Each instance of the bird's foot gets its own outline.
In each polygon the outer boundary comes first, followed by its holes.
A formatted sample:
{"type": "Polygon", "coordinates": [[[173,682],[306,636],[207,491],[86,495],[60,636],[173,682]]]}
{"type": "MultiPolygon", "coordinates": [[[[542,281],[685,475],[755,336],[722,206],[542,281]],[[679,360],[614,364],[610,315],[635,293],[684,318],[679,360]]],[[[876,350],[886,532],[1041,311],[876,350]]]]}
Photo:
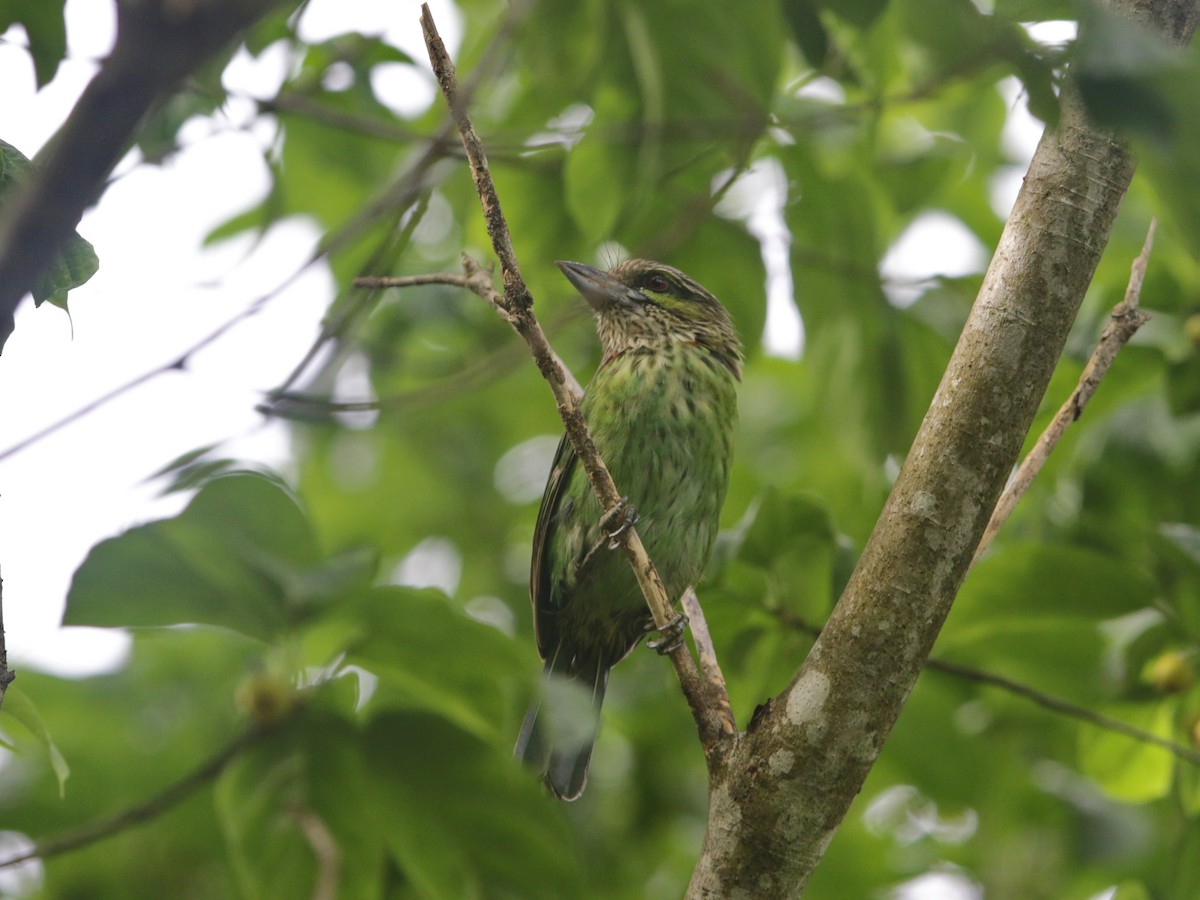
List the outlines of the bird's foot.
{"type": "Polygon", "coordinates": [[[619,546],[618,538],[627,529],[636,524],[639,518],[637,510],[629,501],[628,497],[622,497],[618,504],[609,510],[601,517],[600,526],[602,533],[608,537],[608,549],[613,550],[619,546]]]}
{"type": "Polygon", "coordinates": [[[676,613],[672,619],[662,629],[657,629],[652,626],[649,631],[658,631],[659,637],[655,640],[648,641],[647,646],[661,655],[667,655],[671,653],[683,644],[685,631],[689,622],[687,616],[681,613],[676,613]]]}

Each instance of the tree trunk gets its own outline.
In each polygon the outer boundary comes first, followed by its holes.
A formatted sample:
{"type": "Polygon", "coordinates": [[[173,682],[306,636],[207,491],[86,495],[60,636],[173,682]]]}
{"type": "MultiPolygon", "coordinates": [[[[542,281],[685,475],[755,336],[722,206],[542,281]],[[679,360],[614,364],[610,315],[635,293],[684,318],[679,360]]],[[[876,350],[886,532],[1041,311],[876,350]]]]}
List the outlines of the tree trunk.
{"type": "MultiPolygon", "coordinates": [[[[994,505],[1014,465],[1103,250],[1134,169],[1133,157],[1122,141],[1088,122],[1068,83],[1058,127],[1043,136],[956,349],[883,512],[838,605],[794,681],[757,716],[747,732],[710,757],[710,806],[707,833],[688,893],[690,898],[791,897],[800,894],[862,785],[919,674],[961,584],[994,505]]],[[[1194,0],[1123,0],[1115,5],[1121,14],[1182,45],[1191,39],[1200,7],[1194,0]]]]}

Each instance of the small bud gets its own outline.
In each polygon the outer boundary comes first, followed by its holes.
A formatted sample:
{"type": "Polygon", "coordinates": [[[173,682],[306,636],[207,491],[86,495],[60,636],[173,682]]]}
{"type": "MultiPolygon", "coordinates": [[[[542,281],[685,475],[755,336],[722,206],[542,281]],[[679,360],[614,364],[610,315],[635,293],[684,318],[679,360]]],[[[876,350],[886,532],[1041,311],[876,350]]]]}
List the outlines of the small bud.
{"type": "Polygon", "coordinates": [[[1200,314],[1193,314],[1184,322],[1184,331],[1186,335],[1196,349],[1200,351],[1200,314]]]}
{"type": "Polygon", "coordinates": [[[272,724],[282,719],[292,708],[296,699],[296,691],[292,685],[276,674],[267,672],[259,672],[246,676],[236,689],[234,696],[235,704],[239,710],[259,724],[272,724]]]}
{"type": "Polygon", "coordinates": [[[1177,651],[1168,651],[1161,654],[1147,664],[1143,672],[1143,679],[1162,694],[1170,694],[1179,693],[1190,688],[1195,681],[1196,675],[1194,667],[1184,654],[1177,651]]]}

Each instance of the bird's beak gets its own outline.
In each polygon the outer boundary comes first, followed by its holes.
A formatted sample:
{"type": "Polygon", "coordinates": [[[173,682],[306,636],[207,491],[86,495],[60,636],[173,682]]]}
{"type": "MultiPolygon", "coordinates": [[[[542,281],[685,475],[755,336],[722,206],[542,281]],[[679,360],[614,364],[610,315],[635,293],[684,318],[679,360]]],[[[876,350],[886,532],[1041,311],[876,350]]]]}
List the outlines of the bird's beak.
{"type": "Polygon", "coordinates": [[[557,265],[567,278],[593,309],[599,311],[615,303],[630,304],[632,300],[630,289],[624,284],[607,272],[579,262],[558,261],[557,265]]]}

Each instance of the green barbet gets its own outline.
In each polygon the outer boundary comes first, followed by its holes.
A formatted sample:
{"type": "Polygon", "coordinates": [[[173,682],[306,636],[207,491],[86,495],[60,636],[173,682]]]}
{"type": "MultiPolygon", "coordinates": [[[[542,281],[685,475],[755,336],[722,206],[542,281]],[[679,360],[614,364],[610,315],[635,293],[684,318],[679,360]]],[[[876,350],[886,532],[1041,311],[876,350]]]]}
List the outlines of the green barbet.
{"type": "MultiPolygon", "coordinates": [[[[636,514],[637,529],[673,603],[701,577],[711,553],[728,482],[736,417],[736,384],[741,377],[742,348],[727,311],[711,293],[679,270],[657,262],[631,259],[606,272],[574,261],[557,263],[593,310],[604,357],[581,403],[590,433],[615,482],[636,514]]],[[[536,524],[532,553],[531,593],[537,642],[548,676],[565,678],[582,685],[592,698],[597,720],[611,667],[628,654],[654,625],[629,563],[601,524],[602,510],[568,440],[564,437],[557,451],[536,524]]],[[[595,729],[573,739],[552,735],[538,724],[539,702],[527,713],[515,753],[542,771],[549,790],[562,799],[578,798],[586,783],[595,729]]]]}

